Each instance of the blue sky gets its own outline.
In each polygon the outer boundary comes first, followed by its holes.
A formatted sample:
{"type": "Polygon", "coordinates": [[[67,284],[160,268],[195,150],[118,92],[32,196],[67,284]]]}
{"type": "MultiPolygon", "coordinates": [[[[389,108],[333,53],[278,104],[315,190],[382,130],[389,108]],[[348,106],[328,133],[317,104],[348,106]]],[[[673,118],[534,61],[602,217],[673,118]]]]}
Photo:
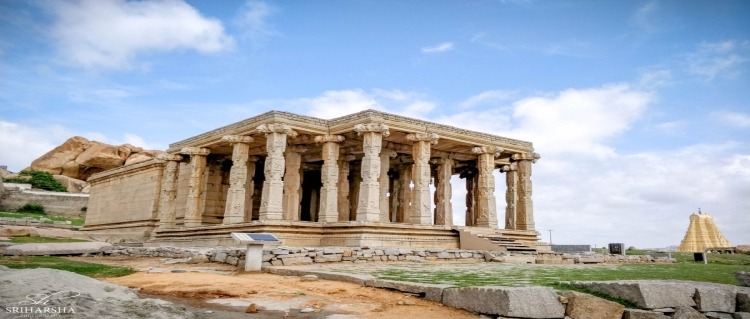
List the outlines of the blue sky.
{"type": "MultiPolygon", "coordinates": [[[[538,229],[551,229],[556,243],[588,243],[600,246],[613,241],[641,247],[659,247],[680,243],[690,215],[700,207],[713,216],[732,244],[750,243],[750,2],[744,1],[282,1],[0,1],[0,163],[18,172],[36,158],[74,134],[109,143],[127,143],[162,150],[170,143],[273,109],[329,118],[371,108],[534,142],[542,158],[534,167],[534,201],[538,229]]],[[[498,196],[504,188],[503,175],[497,174],[498,196]]]]}

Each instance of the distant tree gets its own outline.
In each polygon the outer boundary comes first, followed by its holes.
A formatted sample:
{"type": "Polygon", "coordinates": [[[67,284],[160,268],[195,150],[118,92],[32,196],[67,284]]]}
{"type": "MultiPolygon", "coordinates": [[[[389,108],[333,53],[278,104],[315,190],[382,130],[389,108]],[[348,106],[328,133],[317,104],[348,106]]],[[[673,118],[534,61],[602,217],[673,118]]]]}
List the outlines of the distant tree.
{"type": "Polygon", "coordinates": [[[24,170],[19,173],[19,175],[25,175],[31,177],[26,182],[31,184],[33,188],[41,189],[46,190],[57,192],[67,192],[67,188],[57,181],[49,172],[30,170],[24,170]]]}

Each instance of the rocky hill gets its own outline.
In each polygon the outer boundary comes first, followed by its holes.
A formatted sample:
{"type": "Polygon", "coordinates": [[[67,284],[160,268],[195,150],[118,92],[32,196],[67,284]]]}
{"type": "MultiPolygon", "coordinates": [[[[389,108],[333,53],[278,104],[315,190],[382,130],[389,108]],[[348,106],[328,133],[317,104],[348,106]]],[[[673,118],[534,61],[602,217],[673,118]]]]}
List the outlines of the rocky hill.
{"type": "Polygon", "coordinates": [[[96,141],[91,141],[83,137],[75,136],[33,161],[28,169],[49,172],[72,193],[88,192],[88,184],[84,181],[96,173],[126,165],[131,165],[149,160],[165,152],[157,150],[148,150],[128,144],[116,146],[96,141]]]}

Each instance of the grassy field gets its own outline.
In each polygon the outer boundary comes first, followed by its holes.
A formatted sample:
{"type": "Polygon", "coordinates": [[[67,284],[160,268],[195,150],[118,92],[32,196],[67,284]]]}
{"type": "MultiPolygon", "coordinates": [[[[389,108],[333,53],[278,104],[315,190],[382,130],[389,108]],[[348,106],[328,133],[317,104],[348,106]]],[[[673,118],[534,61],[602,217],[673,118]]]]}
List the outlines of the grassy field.
{"type": "Polygon", "coordinates": [[[4,265],[10,268],[18,269],[41,268],[49,268],[70,271],[83,275],[96,278],[116,277],[128,275],[137,272],[129,267],[112,266],[68,260],[60,257],[46,256],[4,256],[0,258],[0,265],[4,265]]]}
{"type": "Polygon", "coordinates": [[[54,221],[70,221],[71,225],[78,226],[82,226],[84,223],[84,219],[80,218],[71,218],[55,216],[45,215],[46,214],[15,212],[0,212],[0,217],[13,218],[21,218],[30,217],[35,219],[46,218],[51,220],[44,223],[50,223],[50,224],[54,221]]]}

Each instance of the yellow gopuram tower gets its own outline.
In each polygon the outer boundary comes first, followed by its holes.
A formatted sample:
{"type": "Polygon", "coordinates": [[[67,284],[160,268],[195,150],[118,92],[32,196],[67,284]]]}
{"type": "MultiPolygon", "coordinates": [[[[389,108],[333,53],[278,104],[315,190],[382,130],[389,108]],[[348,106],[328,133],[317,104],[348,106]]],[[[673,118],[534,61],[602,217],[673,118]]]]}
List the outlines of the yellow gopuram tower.
{"type": "Polygon", "coordinates": [[[677,251],[684,252],[704,252],[707,248],[730,247],[730,243],[726,239],[721,233],[710,215],[702,213],[699,208],[699,213],[691,214],[689,227],[677,251]]]}

